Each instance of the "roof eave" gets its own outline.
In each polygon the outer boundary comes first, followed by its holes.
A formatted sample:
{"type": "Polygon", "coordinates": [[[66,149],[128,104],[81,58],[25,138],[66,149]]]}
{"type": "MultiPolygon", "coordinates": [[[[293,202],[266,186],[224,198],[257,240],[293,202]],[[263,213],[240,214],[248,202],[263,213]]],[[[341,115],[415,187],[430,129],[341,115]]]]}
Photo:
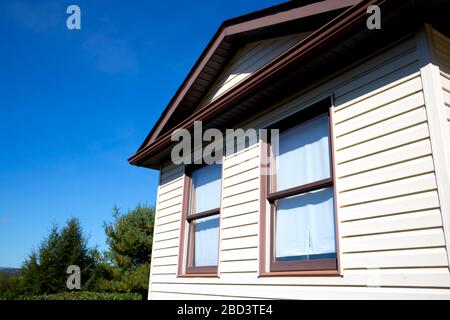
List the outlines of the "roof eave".
{"type": "Polygon", "coordinates": [[[189,72],[187,76],[170,101],[136,153],[137,153],[156,140],[164,126],[165,120],[169,118],[186,94],[195,79],[201,71],[215,50],[226,37],[235,36],[249,31],[274,25],[319,14],[349,7],[361,1],[359,0],[319,1],[302,0],[304,1],[294,1],[278,5],[242,16],[224,21],[220,26],[189,72]]]}
{"type": "MultiPolygon", "coordinates": [[[[291,65],[298,63],[304,58],[312,54],[316,51],[334,42],[338,37],[343,36],[355,28],[365,24],[365,20],[368,6],[380,4],[386,0],[366,0],[358,3],[350,8],[299,43],[288,51],[276,58],[240,83],[231,90],[225,93],[217,99],[213,101],[207,106],[194,113],[174,129],[181,128],[190,130],[193,125],[194,120],[204,120],[211,117],[234,104],[237,99],[241,99],[246,95],[250,94],[258,85],[265,83],[274,76],[279,76],[284,72],[288,71],[291,65]]],[[[128,160],[130,164],[139,166],[152,167],[146,163],[148,159],[170,145],[171,141],[170,131],[160,137],[150,144],[141,149],[128,160]]]]}

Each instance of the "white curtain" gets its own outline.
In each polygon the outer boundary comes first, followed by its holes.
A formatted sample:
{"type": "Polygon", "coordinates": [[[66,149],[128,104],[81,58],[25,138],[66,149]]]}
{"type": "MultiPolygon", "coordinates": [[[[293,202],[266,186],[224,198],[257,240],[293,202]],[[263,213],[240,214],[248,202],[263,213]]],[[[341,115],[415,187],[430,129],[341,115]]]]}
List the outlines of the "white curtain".
{"type": "Polygon", "coordinates": [[[221,164],[214,164],[212,165],[207,165],[197,170],[192,173],[192,177],[194,189],[195,201],[195,213],[203,212],[209,210],[220,207],[221,185],[221,164]]]}
{"type": "Polygon", "coordinates": [[[333,189],[331,187],[283,199],[278,201],[276,217],[276,257],[281,258],[312,255],[317,254],[335,253],[335,235],[333,189]]]}
{"type": "Polygon", "coordinates": [[[219,230],[219,215],[215,215],[209,217],[198,219],[194,222],[195,224],[194,256],[194,266],[212,266],[217,265],[218,259],[219,230]]]}
{"type": "Polygon", "coordinates": [[[277,181],[276,190],[278,191],[302,185],[307,183],[324,179],[330,177],[329,131],[328,120],[328,116],[323,116],[301,125],[300,125],[280,134],[279,139],[279,145],[273,149],[278,150],[278,155],[275,155],[277,166],[277,181]]]}

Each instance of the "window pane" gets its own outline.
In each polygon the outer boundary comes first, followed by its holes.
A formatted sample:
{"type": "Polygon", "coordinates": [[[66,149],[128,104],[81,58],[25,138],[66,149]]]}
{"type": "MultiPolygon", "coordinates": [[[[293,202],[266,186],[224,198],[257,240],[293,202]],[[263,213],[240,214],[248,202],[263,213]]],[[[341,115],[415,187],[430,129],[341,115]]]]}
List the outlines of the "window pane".
{"type": "Polygon", "coordinates": [[[283,199],[278,201],[276,217],[276,258],[283,260],[308,260],[318,258],[328,258],[331,256],[335,257],[335,237],[333,187],[330,187],[283,199]]]}
{"type": "Polygon", "coordinates": [[[284,190],[290,188],[330,177],[329,131],[328,122],[328,116],[323,116],[319,118],[298,126],[280,134],[279,139],[278,156],[275,155],[277,160],[277,174],[276,191],[284,190]]]}
{"type": "Polygon", "coordinates": [[[194,202],[195,205],[193,213],[197,213],[206,211],[220,207],[221,185],[221,165],[215,164],[205,166],[193,172],[192,177],[194,192],[195,197],[194,202]]]}
{"type": "Polygon", "coordinates": [[[194,232],[195,236],[194,243],[194,259],[193,266],[213,266],[217,265],[218,257],[219,229],[219,215],[215,215],[209,217],[198,219],[194,221],[194,232]]]}

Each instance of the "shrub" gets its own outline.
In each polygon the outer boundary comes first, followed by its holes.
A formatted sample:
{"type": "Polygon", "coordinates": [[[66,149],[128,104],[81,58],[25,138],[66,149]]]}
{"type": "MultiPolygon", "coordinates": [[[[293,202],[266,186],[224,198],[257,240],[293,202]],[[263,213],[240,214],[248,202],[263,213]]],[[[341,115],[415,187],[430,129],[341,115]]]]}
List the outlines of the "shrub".
{"type": "Polygon", "coordinates": [[[64,292],[53,294],[42,295],[26,296],[19,298],[21,300],[142,300],[142,296],[137,293],[103,293],[99,292],[79,291],[75,291],[73,292],[64,292]]]}

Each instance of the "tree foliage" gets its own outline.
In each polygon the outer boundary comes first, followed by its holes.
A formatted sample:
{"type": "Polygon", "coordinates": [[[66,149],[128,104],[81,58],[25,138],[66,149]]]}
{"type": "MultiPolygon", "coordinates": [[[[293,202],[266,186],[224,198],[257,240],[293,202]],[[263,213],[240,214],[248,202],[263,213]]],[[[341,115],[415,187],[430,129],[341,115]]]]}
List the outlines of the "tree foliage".
{"type": "Polygon", "coordinates": [[[86,239],[82,232],[79,222],[75,217],[67,221],[67,225],[60,230],[55,225],[51,230],[49,235],[41,244],[37,250],[32,252],[28,259],[26,259],[22,267],[22,273],[21,277],[22,283],[21,288],[24,293],[37,295],[42,294],[49,294],[66,291],[66,282],[68,275],[66,271],[69,265],[78,265],[81,270],[81,278],[85,288],[93,288],[97,287],[92,278],[94,275],[101,258],[99,252],[94,248],[88,248],[86,239]]]}
{"type": "Polygon", "coordinates": [[[134,209],[122,215],[116,206],[113,210],[113,221],[105,224],[104,226],[107,237],[107,242],[109,246],[109,251],[105,254],[112,267],[111,269],[113,276],[111,280],[102,282],[102,289],[115,292],[138,292],[145,296],[148,289],[148,282],[153,238],[154,210],[152,207],[144,206],[139,205],[134,209]]]}
{"type": "Polygon", "coordinates": [[[113,210],[113,221],[104,224],[109,250],[102,255],[96,248],[89,248],[79,222],[76,218],[70,219],[64,227],[60,229],[56,226],[52,227],[49,233],[36,250],[33,250],[22,266],[21,272],[19,276],[8,277],[0,272],[0,299],[104,299],[128,299],[135,298],[136,294],[145,299],[148,288],[150,263],[151,258],[154,216],[154,208],[140,205],[124,214],[116,207],[113,210]],[[70,265],[77,265],[81,271],[81,292],[68,292],[66,285],[68,276],[67,269],[70,265]]]}

